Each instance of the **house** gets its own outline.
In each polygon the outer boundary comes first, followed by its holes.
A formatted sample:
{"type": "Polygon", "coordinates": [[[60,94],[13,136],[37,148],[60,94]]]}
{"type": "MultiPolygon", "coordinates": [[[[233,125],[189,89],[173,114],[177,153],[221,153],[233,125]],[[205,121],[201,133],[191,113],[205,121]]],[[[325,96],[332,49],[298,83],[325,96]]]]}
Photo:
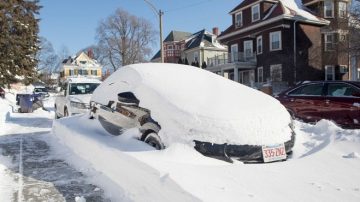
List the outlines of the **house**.
{"type": "Polygon", "coordinates": [[[70,77],[74,77],[83,76],[99,79],[99,81],[102,77],[102,67],[96,60],[92,59],[91,55],[92,55],[90,50],[88,54],[81,52],[74,57],[70,57],[64,60],[63,61],[60,66],[60,78],[61,80],[65,80],[70,77]]]}
{"type": "Polygon", "coordinates": [[[211,71],[223,75],[235,81],[251,86],[257,86],[267,82],[280,85],[292,85],[298,81],[307,80],[314,80],[325,79],[325,73],[323,53],[322,32],[324,27],[328,26],[330,22],[311,13],[299,1],[289,0],[244,0],[229,13],[232,18],[232,24],[217,38],[223,43],[228,46],[228,55],[223,58],[218,58],[218,62],[208,68],[211,71]]]}
{"type": "MultiPolygon", "coordinates": [[[[190,64],[201,67],[205,68],[208,58],[214,57],[220,55],[227,54],[227,47],[219,43],[217,39],[218,33],[218,28],[213,28],[213,33],[209,32],[204,29],[197,32],[193,34],[186,32],[171,31],[164,41],[164,62],[169,63],[177,63],[190,64]]],[[[160,50],[153,58],[151,61],[154,62],[160,62],[160,50]]]]}
{"type": "MultiPolygon", "coordinates": [[[[187,39],[191,34],[192,33],[177,31],[171,31],[168,36],[167,36],[163,42],[164,56],[164,62],[167,63],[178,63],[178,62],[181,57],[181,50],[184,49],[185,43],[185,39],[187,39]]],[[[161,57],[160,52],[159,50],[151,60],[153,62],[161,62],[161,57]]]]}
{"type": "Polygon", "coordinates": [[[349,31],[349,20],[348,9],[350,5],[351,1],[349,0],[302,0],[303,5],[311,12],[315,15],[323,18],[329,21],[330,24],[321,28],[321,32],[323,45],[323,53],[321,56],[323,62],[322,67],[325,72],[325,80],[348,80],[352,78],[349,72],[350,62],[350,57],[348,49],[349,45],[348,37],[349,31]]]}
{"type": "Polygon", "coordinates": [[[219,43],[217,39],[218,33],[218,27],[214,27],[212,34],[204,29],[191,35],[188,39],[185,40],[186,42],[184,49],[182,50],[181,57],[183,61],[187,60],[189,64],[190,64],[204,68],[207,68],[208,58],[212,58],[216,56],[221,55],[227,54],[227,47],[219,43]]]}

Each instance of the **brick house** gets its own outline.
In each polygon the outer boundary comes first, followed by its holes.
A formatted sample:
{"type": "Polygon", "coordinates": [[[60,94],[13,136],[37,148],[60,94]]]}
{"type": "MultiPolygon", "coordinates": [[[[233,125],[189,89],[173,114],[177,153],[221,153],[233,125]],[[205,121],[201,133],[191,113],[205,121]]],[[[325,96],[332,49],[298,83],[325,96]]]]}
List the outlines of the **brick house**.
{"type": "MultiPolygon", "coordinates": [[[[181,61],[184,65],[185,60],[191,65],[198,66],[204,68],[204,62],[206,63],[208,58],[215,57],[213,56],[227,54],[227,47],[219,43],[217,39],[218,33],[218,28],[214,27],[212,33],[207,31],[204,29],[199,31],[192,34],[187,32],[183,32],[173,31],[168,35],[164,41],[164,63],[178,63],[181,61]]],[[[158,51],[156,55],[150,60],[153,62],[160,62],[160,51],[158,51]]]]}
{"type": "Polygon", "coordinates": [[[218,38],[220,41],[228,46],[228,55],[225,55],[221,58],[215,58],[218,62],[209,68],[210,71],[223,75],[238,82],[251,86],[255,86],[260,85],[266,82],[287,86],[303,80],[316,80],[325,79],[325,75],[322,42],[322,33],[323,27],[329,25],[329,21],[312,14],[303,7],[300,2],[292,0],[244,0],[229,13],[232,17],[232,23],[218,38]]]}
{"type": "Polygon", "coordinates": [[[350,80],[349,68],[350,66],[349,53],[347,50],[349,45],[348,38],[349,30],[348,13],[348,9],[351,1],[347,0],[302,0],[303,5],[308,9],[315,15],[323,18],[329,21],[330,24],[321,28],[322,39],[323,45],[323,54],[321,55],[323,63],[322,62],[322,67],[325,71],[325,80],[350,80]]]}
{"type": "MultiPolygon", "coordinates": [[[[185,43],[185,39],[187,39],[191,34],[192,33],[177,31],[171,31],[168,35],[163,42],[164,56],[164,62],[167,63],[177,63],[181,57],[181,50],[184,49],[185,43]]],[[[151,60],[153,62],[161,62],[160,49],[153,57],[151,60]]]]}

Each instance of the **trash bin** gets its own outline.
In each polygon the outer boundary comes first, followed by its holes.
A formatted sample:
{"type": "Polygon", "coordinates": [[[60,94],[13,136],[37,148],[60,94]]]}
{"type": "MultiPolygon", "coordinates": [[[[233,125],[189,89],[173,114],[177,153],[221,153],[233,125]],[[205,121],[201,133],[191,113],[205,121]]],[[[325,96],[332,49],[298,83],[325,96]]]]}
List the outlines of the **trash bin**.
{"type": "Polygon", "coordinates": [[[33,110],[33,98],[32,94],[17,94],[17,99],[20,106],[19,111],[19,112],[24,113],[31,113],[33,110]]]}

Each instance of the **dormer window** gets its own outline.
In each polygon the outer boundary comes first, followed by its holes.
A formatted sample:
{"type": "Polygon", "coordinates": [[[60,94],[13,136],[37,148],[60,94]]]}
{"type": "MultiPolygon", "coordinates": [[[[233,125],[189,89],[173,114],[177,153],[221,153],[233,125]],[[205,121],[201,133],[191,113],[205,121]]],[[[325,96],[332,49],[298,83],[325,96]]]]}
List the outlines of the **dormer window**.
{"type": "Polygon", "coordinates": [[[238,27],[242,27],[243,23],[242,12],[240,12],[236,14],[235,17],[235,25],[238,29],[238,27]]]}
{"type": "Polygon", "coordinates": [[[255,4],[257,5],[252,6],[252,22],[258,21],[260,18],[260,9],[259,4],[255,4]]]}
{"type": "Polygon", "coordinates": [[[324,3],[324,17],[327,18],[333,18],[334,16],[334,4],[333,0],[325,0],[324,3]]]}

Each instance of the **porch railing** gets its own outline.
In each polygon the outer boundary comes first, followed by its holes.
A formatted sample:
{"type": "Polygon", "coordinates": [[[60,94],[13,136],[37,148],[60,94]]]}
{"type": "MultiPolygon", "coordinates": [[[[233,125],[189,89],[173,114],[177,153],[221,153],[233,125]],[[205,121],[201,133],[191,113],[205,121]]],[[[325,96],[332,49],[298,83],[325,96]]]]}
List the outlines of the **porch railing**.
{"type": "Polygon", "coordinates": [[[221,55],[216,55],[218,56],[212,57],[207,59],[207,65],[210,67],[226,64],[240,62],[256,62],[256,54],[254,51],[254,53],[236,52],[238,53],[225,53],[221,55]]]}

